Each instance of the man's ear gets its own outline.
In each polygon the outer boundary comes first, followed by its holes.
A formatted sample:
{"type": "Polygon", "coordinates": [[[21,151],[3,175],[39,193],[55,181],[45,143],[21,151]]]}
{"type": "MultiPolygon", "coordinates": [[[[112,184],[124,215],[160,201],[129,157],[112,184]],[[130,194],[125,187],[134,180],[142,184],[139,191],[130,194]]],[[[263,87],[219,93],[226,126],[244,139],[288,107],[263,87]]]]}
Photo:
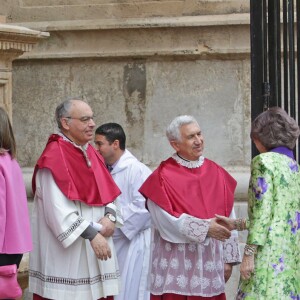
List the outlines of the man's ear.
{"type": "Polygon", "coordinates": [[[173,140],[174,141],[170,141],[170,145],[176,150],[176,153],[179,149],[178,144],[178,142],[173,140]]]}
{"type": "Polygon", "coordinates": [[[120,147],[120,143],[119,140],[115,139],[117,140],[114,140],[112,144],[113,144],[114,149],[118,149],[120,147]]]}
{"type": "Polygon", "coordinates": [[[62,129],[68,130],[69,128],[69,121],[72,121],[66,118],[62,118],[60,119],[61,123],[62,129]]]}

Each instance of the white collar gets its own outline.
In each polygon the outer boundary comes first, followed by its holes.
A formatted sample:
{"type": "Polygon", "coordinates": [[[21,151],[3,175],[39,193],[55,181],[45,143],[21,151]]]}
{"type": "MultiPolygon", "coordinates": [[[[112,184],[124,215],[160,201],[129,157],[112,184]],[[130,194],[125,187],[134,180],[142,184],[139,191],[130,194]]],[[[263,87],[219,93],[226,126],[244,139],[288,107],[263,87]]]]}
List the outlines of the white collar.
{"type": "Polygon", "coordinates": [[[75,146],[77,148],[78,148],[83,151],[86,151],[88,147],[89,143],[87,143],[84,145],[78,145],[66,136],[61,132],[56,133],[61,136],[64,140],[69,142],[75,146]]]}
{"type": "Polygon", "coordinates": [[[200,156],[198,160],[194,161],[190,161],[182,158],[176,153],[175,152],[172,156],[172,157],[176,162],[185,167],[190,168],[196,168],[201,167],[204,162],[204,156],[200,156]]]}

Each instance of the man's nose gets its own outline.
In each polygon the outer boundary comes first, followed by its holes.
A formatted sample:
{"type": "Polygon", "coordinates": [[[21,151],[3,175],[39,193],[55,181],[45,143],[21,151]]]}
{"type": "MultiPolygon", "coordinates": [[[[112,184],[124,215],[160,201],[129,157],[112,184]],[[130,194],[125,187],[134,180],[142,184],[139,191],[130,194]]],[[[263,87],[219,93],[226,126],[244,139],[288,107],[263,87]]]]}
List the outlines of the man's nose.
{"type": "Polygon", "coordinates": [[[202,144],[203,141],[201,136],[196,136],[195,142],[198,144],[202,144]]]}
{"type": "Polygon", "coordinates": [[[95,123],[93,119],[91,118],[90,117],[88,124],[90,126],[95,127],[95,123]]]}

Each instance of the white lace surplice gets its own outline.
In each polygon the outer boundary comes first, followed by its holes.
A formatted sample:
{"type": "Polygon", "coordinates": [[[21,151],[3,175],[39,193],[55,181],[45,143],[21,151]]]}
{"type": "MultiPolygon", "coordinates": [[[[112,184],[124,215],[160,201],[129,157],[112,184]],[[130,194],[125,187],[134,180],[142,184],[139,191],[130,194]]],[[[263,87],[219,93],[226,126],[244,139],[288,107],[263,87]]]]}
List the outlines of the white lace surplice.
{"type": "MultiPolygon", "coordinates": [[[[154,237],[152,254],[151,277],[150,290],[152,294],[157,295],[168,293],[209,297],[221,294],[225,291],[224,272],[224,263],[231,263],[235,264],[240,262],[240,254],[238,244],[238,237],[237,232],[233,231],[230,239],[223,243],[212,238],[206,238],[207,233],[209,226],[209,220],[202,220],[183,213],[179,218],[174,217],[163,210],[149,199],[148,203],[148,207],[155,225],[154,237]]],[[[234,210],[229,217],[235,218],[234,210]]]]}

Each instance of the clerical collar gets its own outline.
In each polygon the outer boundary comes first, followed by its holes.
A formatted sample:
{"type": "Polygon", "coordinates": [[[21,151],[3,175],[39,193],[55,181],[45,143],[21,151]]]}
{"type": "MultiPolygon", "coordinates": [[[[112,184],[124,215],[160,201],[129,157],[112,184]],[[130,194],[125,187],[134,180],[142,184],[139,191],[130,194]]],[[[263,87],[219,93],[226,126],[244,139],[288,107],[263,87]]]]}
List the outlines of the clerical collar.
{"type": "Polygon", "coordinates": [[[185,159],[181,157],[176,153],[175,152],[172,156],[172,157],[176,162],[185,167],[190,168],[197,168],[201,166],[204,162],[204,156],[200,156],[198,160],[194,161],[190,161],[185,159]]]}
{"type": "Polygon", "coordinates": [[[84,151],[85,150],[87,150],[89,143],[87,143],[84,145],[79,145],[77,144],[68,137],[61,132],[56,133],[61,136],[64,140],[69,142],[73,144],[75,147],[79,148],[84,151]]]}

